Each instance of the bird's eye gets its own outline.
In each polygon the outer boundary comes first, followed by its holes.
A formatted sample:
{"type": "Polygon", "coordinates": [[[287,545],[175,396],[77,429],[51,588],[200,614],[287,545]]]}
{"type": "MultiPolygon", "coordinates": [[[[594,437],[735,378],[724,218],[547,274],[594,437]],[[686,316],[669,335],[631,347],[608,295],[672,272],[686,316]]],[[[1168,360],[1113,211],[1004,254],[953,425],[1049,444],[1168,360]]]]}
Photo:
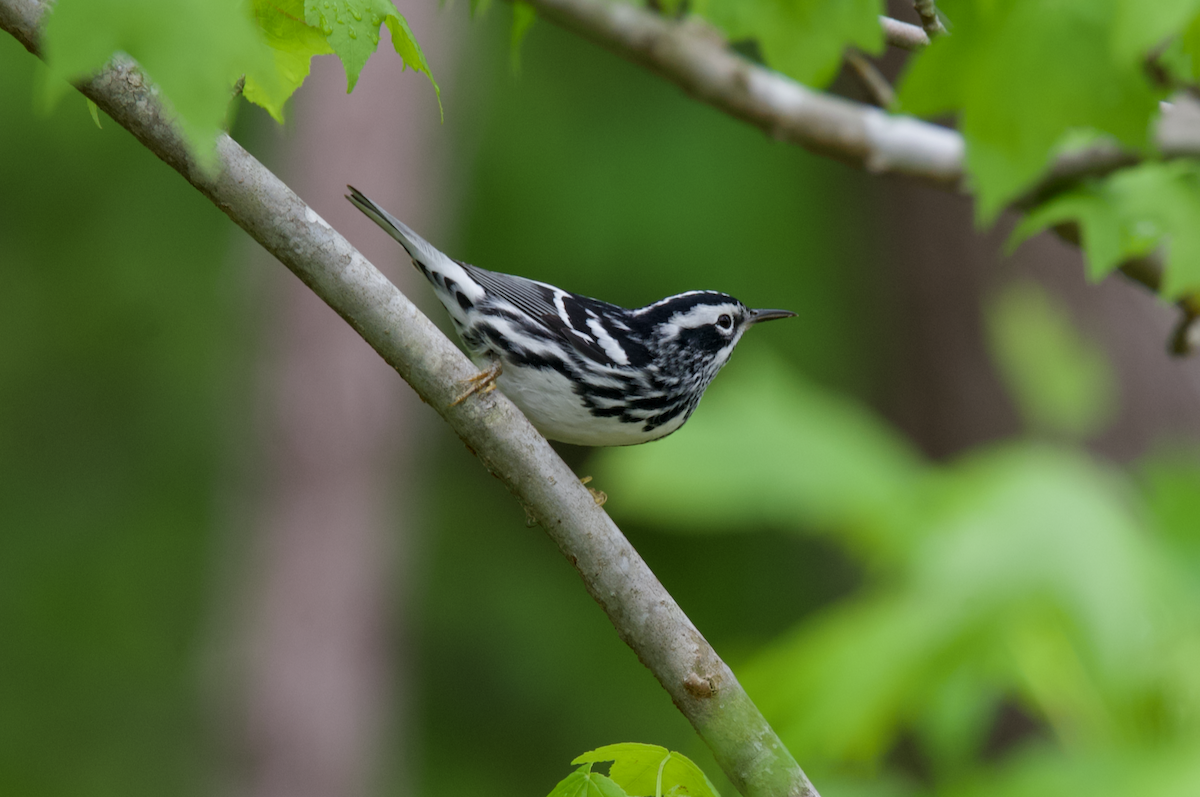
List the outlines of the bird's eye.
{"type": "Polygon", "coordinates": [[[730,315],[726,314],[721,314],[717,320],[717,326],[722,329],[727,330],[731,328],[733,323],[730,315]]]}

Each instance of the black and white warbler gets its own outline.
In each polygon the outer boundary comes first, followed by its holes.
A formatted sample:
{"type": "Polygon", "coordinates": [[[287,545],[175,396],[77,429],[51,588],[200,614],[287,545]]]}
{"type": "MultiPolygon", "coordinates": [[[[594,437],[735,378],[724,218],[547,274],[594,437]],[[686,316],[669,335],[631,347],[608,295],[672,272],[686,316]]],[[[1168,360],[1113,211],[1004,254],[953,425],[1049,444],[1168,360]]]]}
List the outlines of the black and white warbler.
{"type": "Polygon", "coordinates": [[[748,327],[763,321],[795,316],[786,310],[751,310],[730,295],[711,291],[690,291],[630,310],[521,277],[493,272],[451,259],[351,186],[349,200],[405,247],[415,266],[429,279],[472,359],[490,366],[471,381],[475,385],[458,399],[498,385],[546,438],[579,445],[608,446],[639,444],[661,438],[682,427],[748,327]]]}

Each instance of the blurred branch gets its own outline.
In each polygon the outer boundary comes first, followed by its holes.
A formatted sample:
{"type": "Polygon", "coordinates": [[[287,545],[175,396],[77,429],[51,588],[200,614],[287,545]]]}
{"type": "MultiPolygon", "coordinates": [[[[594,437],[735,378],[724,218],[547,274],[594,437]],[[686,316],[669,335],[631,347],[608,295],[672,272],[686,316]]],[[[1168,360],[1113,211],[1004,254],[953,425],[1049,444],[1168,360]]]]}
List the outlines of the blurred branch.
{"type": "Polygon", "coordinates": [[[590,0],[531,0],[540,15],[673,82],[694,97],[764,130],[768,135],[876,173],[894,173],[953,188],[962,181],[963,141],[957,132],[909,117],[889,115],[881,110],[807,88],[774,71],[753,64],[729,50],[717,31],[693,18],[676,23],[630,4],[590,0]]]}
{"type": "MultiPolygon", "coordinates": [[[[964,191],[965,141],[957,131],[809,89],[772,70],[751,63],[729,50],[717,31],[695,20],[671,21],[633,5],[602,0],[527,0],[544,17],[673,82],[690,95],[730,115],[759,127],[771,136],[874,173],[901,175],[955,191],[964,191]]],[[[1085,177],[1105,174],[1138,161],[1130,153],[1104,142],[1064,156],[1049,168],[1046,178],[1013,207],[1024,208],[1085,177]]],[[[1157,129],[1160,150],[1167,157],[1200,156],[1200,104],[1185,98],[1164,105],[1157,129]]],[[[1121,265],[1121,273],[1156,292],[1161,288],[1162,260],[1155,257],[1121,265]]],[[[929,42],[923,29],[881,16],[889,43],[915,49],[929,42]]],[[[1200,312],[1200,297],[1189,297],[1181,302],[1187,326],[1200,312]]]]}
{"type": "MultiPolygon", "coordinates": [[[[732,783],[747,797],[816,797],[816,791],[736,679],[572,471],[508,399],[496,392],[451,407],[462,381],[477,372],[472,363],[373,266],[269,170],[224,133],[217,141],[218,173],[200,171],[144,76],[129,58],[119,57],[92,79],[79,84],[78,89],[201,192],[293,272],[348,323],[448,422],[463,441],[527,508],[580,573],[590,594],[603,607],[619,634],[657,678],[709,746],[732,783]]],[[[42,4],[34,0],[0,0],[0,25],[36,56],[42,4]]]]}
{"type": "Polygon", "coordinates": [[[929,35],[922,27],[903,22],[887,16],[880,16],[880,22],[884,30],[885,39],[888,44],[895,47],[911,51],[919,50],[930,43],[929,35]]]}
{"type": "Polygon", "coordinates": [[[923,30],[930,39],[947,32],[940,19],[935,0],[914,0],[914,8],[921,20],[923,30]]]}
{"type": "MultiPolygon", "coordinates": [[[[956,130],[902,115],[889,115],[873,107],[810,89],[776,72],[752,63],[730,50],[719,32],[697,19],[670,20],[630,4],[595,0],[528,0],[542,16],[675,83],[687,93],[732,116],[755,125],[772,136],[874,173],[896,174],[963,191],[965,143],[956,130]]],[[[1167,157],[1200,156],[1200,107],[1184,100],[1164,104],[1158,132],[1159,146],[1167,157]]],[[[1050,170],[1045,182],[1030,194],[1086,176],[1106,173],[1136,161],[1129,153],[1102,143],[1064,156],[1050,170]]],[[[922,28],[886,17],[880,17],[889,43],[915,50],[929,42],[922,28]]]]}

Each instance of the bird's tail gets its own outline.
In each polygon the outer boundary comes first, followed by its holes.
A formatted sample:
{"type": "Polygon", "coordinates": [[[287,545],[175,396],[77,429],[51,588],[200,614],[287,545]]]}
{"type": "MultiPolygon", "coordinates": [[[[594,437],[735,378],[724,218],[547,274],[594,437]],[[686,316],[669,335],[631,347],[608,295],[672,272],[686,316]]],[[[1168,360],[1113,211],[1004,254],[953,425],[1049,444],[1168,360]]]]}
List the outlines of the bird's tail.
{"type": "Polygon", "coordinates": [[[351,192],[347,198],[357,207],[404,247],[415,265],[433,285],[435,293],[461,331],[469,322],[467,311],[486,298],[486,290],[461,264],[451,259],[426,241],[409,227],[384,210],[352,186],[348,186],[351,192]]]}
{"type": "Polygon", "coordinates": [[[414,263],[429,279],[434,280],[434,273],[444,273],[448,270],[458,270],[457,264],[415,232],[407,225],[384,210],[354,187],[347,186],[351,192],[346,198],[401,244],[411,257],[414,263]]]}

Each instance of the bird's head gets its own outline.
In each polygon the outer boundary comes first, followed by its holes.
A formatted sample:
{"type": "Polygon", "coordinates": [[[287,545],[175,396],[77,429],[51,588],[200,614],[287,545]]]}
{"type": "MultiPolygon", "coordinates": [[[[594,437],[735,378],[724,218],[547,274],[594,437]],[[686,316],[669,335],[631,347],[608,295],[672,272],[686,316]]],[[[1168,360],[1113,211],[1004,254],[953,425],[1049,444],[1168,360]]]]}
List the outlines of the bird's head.
{"type": "Polygon", "coordinates": [[[744,332],[751,326],[763,321],[796,316],[793,312],[782,310],[752,310],[733,297],[719,292],[697,291],[672,296],[634,312],[651,327],[651,335],[666,365],[677,371],[690,371],[708,382],[727,361],[744,332]]]}

